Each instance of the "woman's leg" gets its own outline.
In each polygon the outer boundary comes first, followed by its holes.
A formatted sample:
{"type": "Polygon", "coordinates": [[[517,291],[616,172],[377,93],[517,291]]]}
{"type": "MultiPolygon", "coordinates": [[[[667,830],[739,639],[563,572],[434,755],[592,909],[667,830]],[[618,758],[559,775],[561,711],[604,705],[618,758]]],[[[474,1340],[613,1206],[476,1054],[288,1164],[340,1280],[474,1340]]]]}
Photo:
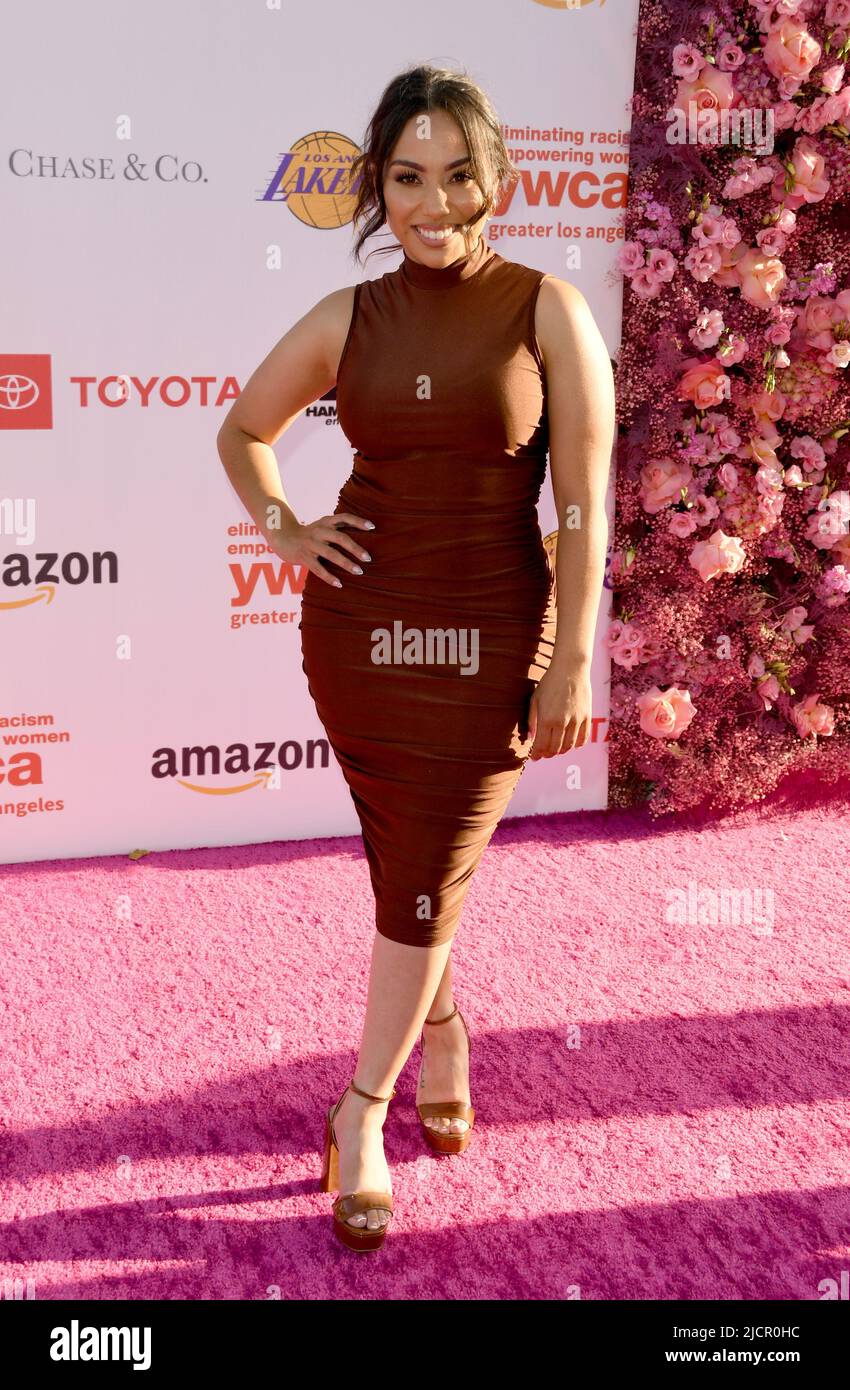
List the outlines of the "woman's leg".
{"type": "MultiPolygon", "coordinates": [[[[409,1056],[440,984],[451,948],[451,941],[427,948],[399,943],[376,932],[374,938],[366,1009],[357,1064],[352,1077],[358,1086],[372,1095],[388,1096],[409,1056]]],[[[348,1090],[333,1122],[340,1153],[340,1191],[375,1190],[392,1191],[390,1177],[383,1150],[382,1129],[388,1106],[368,1101],[348,1090]]],[[[386,1213],[371,1210],[349,1218],[351,1225],[376,1229],[386,1220],[386,1213]]]]}
{"type": "MultiPolygon", "coordinates": [[[[469,1045],[465,1029],[459,1016],[455,1015],[450,1021],[443,1022],[439,1027],[425,1027],[423,1059],[417,1079],[417,1100],[419,1104],[455,1099],[471,1103],[469,1088],[469,1045]]],[[[452,958],[449,952],[442,977],[427,1017],[432,1020],[446,1020],[454,1008],[452,981],[452,958]]],[[[467,1121],[456,1117],[434,1116],[426,1119],[424,1123],[438,1133],[463,1133],[468,1127],[467,1121]]]]}
{"type": "Polygon", "coordinates": [[[452,990],[452,962],[451,951],[449,951],[442,976],[427,1016],[430,1019],[442,1019],[452,1012],[454,1005],[452,990]]]}

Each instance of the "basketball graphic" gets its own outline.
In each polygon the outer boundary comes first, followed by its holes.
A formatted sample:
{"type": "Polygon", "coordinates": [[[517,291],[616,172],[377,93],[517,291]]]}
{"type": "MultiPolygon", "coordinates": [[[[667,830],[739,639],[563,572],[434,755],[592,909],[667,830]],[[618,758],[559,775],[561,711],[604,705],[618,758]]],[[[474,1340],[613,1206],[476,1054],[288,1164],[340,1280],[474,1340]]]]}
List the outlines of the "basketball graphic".
{"type": "Polygon", "coordinates": [[[350,183],[351,166],[361,151],[354,141],[337,132],[320,131],[301,137],[282,158],[273,181],[265,196],[270,201],[283,201],[301,222],[316,229],[337,229],[350,222],[354,212],[355,196],[350,183]]]}

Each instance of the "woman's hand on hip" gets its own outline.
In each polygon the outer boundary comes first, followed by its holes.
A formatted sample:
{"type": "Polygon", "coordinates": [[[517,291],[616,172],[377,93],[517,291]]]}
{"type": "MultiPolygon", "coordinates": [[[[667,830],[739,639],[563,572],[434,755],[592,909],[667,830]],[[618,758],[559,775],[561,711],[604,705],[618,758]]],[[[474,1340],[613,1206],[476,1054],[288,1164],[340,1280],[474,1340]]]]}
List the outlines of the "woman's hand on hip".
{"type": "Polygon", "coordinates": [[[338,528],[346,524],[366,529],[374,529],[374,524],[354,514],[340,513],[322,517],[314,522],[290,527],[279,533],[271,532],[268,537],[270,545],[281,558],[292,564],[302,565],[332,586],[342,587],[341,582],[326,567],[323,561],[330,560],[335,565],[355,574],[364,572],[356,560],[370,561],[372,556],[354,539],[338,528]],[[351,560],[342,551],[346,551],[358,559],[351,560]]]}

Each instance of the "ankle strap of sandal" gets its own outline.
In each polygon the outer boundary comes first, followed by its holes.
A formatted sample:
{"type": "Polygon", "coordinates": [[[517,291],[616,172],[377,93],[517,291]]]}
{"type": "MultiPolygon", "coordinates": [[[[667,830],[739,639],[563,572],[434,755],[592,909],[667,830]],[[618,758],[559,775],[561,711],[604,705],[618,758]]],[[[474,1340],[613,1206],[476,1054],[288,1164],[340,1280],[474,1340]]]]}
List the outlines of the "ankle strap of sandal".
{"type": "Polygon", "coordinates": [[[434,1020],[425,1019],[424,1022],[429,1025],[434,1025],[450,1021],[459,1011],[457,1004],[456,1003],[451,1013],[442,1019],[434,1020]]]}
{"type": "Polygon", "coordinates": [[[396,1091],[394,1086],[389,1097],[374,1096],[359,1088],[352,1079],[350,1083],[350,1089],[357,1094],[364,1098],[377,1102],[387,1102],[395,1096],[396,1091]]]}

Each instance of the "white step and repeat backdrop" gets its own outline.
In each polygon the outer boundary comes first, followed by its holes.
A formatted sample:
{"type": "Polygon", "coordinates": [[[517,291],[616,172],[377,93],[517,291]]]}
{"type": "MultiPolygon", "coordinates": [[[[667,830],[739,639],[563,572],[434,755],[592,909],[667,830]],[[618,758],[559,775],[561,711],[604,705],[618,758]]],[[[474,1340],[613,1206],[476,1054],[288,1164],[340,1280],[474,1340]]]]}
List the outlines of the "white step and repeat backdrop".
{"type": "MultiPolygon", "coordinates": [[[[487,229],[501,255],[574,281],[588,298],[613,357],[619,343],[621,288],[612,270],[621,235],[616,222],[625,200],[637,0],[544,3],[540,0],[431,0],[423,6],[329,0],[320,7],[270,0],[150,0],[145,6],[57,2],[8,10],[1,58],[3,254],[0,266],[0,860],[12,862],[358,833],[354,808],[307,691],[297,627],[303,579],[264,548],[221,466],[214,441],[222,418],[249,374],[291,324],[329,290],[394,269],[398,255],[355,266],[345,172],[381,91],[395,73],[423,60],[465,68],[490,93],[523,181],[487,229]]],[[[606,805],[609,662],[599,646],[609,607],[607,590],[596,635],[593,742],[571,756],[528,764],[508,812],[512,816],[606,805]]],[[[333,393],[301,416],[275,445],[285,489],[299,517],[329,513],[351,466],[351,449],[336,422],[333,393]]],[[[539,504],[544,537],[556,528],[549,480],[539,504]]]]}

